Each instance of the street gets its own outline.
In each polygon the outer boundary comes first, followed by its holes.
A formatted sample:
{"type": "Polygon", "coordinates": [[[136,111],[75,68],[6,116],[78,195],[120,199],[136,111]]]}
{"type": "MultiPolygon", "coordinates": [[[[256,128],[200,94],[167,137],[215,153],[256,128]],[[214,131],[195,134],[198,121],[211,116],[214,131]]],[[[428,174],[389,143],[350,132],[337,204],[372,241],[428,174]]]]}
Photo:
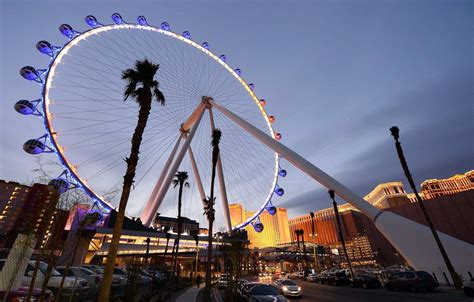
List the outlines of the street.
{"type": "MultiPolygon", "coordinates": [[[[341,301],[348,302],[364,302],[369,301],[374,302],[378,301],[389,302],[394,301],[412,302],[427,301],[447,301],[472,302],[473,299],[465,296],[463,292],[448,292],[440,291],[433,293],[416,293],[395,291],[391,292],[383,288],[377,289],[367,289],[336,286],[323,285],[299,281],[295,281],[303,288],[303,298],[296,301],[305,302],[315,301],[328,302],[337,302],[341,301]]],[[[292,300],[297,300],[293,298],[292,300]]]]}

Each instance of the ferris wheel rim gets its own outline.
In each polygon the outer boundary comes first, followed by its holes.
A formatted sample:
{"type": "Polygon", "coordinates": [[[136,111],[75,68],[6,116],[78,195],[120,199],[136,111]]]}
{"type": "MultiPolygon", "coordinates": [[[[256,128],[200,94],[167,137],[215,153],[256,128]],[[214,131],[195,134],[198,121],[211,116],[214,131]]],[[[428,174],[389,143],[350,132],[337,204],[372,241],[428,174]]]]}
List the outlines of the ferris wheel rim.
{"type": "MultiPolygon", "coordinates": [[[[77,34],[64,44],[52,58],[45,72],[44,82],[42,90],[42,101],[43,117],[44,126],[47,132],[49,140],[62,165],[67,171],[69,175],[77,184],[95,203],[101,205],[106,211],[117,208],[103,197],[97,194],[77,172],[74,166],[67,158],[64,154],[64,147],[60,145],[56,138],[57,133],[54,130],[51,122],[52,117],[48,106],[55,102],[49,98],[49,92],[56,69],[64,56],[81,41],[86,39],[87,37],[96,35],[102,32],[113,30],[133,29],[153,31],[184,42],[205,54],[225,68],[245,89],[255,103],[265,121],[267,128],[274,139],[276,135],[268,115],[264,109],[262,104],[253,91],[237,72],[218,56],[198,43],[177,33],[150,25],[128,24],[111,24],[98,26],[77,34]]],[[[257,219],[262,213],[271,203],[271,199],[278,184],[279,172],[280,168],[279,161],[279,155],[274,153],[275,159],[274,176],[271,189],[266,199],[252,216],[235,226],[234,229],[240,229],[250,224],[257,219]]]]}

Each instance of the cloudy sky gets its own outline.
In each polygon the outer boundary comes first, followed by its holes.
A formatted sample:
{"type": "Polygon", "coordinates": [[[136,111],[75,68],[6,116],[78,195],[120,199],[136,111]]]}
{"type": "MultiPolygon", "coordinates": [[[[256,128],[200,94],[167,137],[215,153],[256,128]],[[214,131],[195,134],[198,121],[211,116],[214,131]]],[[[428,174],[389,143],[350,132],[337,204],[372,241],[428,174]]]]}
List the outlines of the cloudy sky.
{"type": "MultiPolygon", "coordinates": [[[[0,45],[1,63],[0,84],[0,179],[23,181],[31,177],[30,171],[34,166],[33,158],[21,150],[24,140],[42,133],[41,124],[37,119],[21,116],[13,110],[14,103],[20,99],[38,96],[38,87],[22,79],[17,72],[24,65],[43,66],[45,59],[34,47],[37,40],[63,41],[57,29],[61,23],[83,24],[83,17],[92,13],[100,20],[109,20],[112,13],[119,12],[130,21],[144,13],[150,23],[158,24],[166,20],[178,31],[189,30],[197,41],[209,41],[217,51],[227,54],[234,66],[239,66],[257,86],[256,94],[270,101],[267,109],[278,119],[274,126],[283,136],[282,142],[309,160],[360,195],[365,195],[380,182],[404,180],[389,131],[390,126],[397,125],[401,128],[401,140],[417,184],[428,178],[442,178],[474,169],[473,21],[474,5],[471,1],[267,1],[134,1],[132,6],[130,1],[37,1],[5,0],[0,3],[1,18],[0,45]]],[[[283,161],[282,165],[289,171],[288,176],[281,183],[287,193],[276,205],[287,207],[291,217],[330,206],[326,190],[302,173],[283,161]]]]}

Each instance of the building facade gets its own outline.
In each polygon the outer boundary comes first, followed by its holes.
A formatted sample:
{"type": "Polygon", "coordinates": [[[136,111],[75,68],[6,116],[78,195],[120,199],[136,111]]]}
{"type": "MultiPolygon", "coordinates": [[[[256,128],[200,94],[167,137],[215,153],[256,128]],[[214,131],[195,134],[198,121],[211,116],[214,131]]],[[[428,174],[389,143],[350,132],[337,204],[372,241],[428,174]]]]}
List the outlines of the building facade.
{"type": "Polygon", "coordinates": [[[20,215],[24,205],[26,199],[31,189],[30,186],[20,184],[16,182],[8,182],[0,179],[0,234],[4,234],[13,229],[17,220],[20,215]]]}
{"type": "Polygon", "coordinates": [[[463,174],[458,174],[446,179],[433,179],[425,180],[421,185],[421,190],[426,199],[430,199],[445,195],[457,193],[469,190],[474,189],[474,170],[472,170],[463,174]]]}
{"type": "MultiPolygon", "coordinates": [[[[160,230],[164,230],[165,227],[167,227],[173,232],[177,232],[178,228],[178,219],[173,217],[157,216],[156,215],[153,225],[154,228],[160,230]]],[[[189,234],[193,230],[198,232],[200,231],[199,224],[197,221],[189,219],[190,218],[185,217],[181,217],[182,225],[182,232],[185,233],[189,234]]]]}
{"type": "Polygon", "coordinates": [[[363,198],[368,202],[374,206],[380,209],[385,209],[399,206],[411,203],[411,201],[407,194],[405,190],[402,182],[386,182],[378,185],[368,194],[363,198]]]}
{"type": "MultiPolygon", "coordinates": [[[[283,208],[277,208],[275,215],[271,215],[265,210],[259,217],[260,221],[264,226],[263,232],[257,233],[251,224],[245,227],[250,243],[249,247],[252,248],[274,247],[280,244],[290,242],[291,240],[290,232],[288,222],[288,218],[287,209],[283,208]]],[[[241,204],[231,204],[229,206],[232,226],[236,226],[252,216],[256,212],[245,210],[241,204]]]]}

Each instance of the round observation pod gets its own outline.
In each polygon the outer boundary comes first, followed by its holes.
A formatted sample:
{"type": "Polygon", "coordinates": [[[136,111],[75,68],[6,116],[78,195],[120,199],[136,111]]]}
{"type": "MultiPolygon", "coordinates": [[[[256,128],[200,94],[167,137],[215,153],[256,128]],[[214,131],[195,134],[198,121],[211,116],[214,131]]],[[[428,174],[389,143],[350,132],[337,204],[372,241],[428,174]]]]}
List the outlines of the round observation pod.
{"type": "Polygon", "coordinates": [[[69,25],[67,24],[63,24],[59,27],[59,31],[65,36],[70,39],[72,39],[74,37],[75,33],[74,29],[69,25]]]}
{"type": "Polygon", "coordinates": [[[208,50],[209,50],[209,43],[207,42],[203,42],[202,45],[202,47],[208,50]]]}
{"type": "Polygon", "coordinates": [[[275,133],[275,139],[279,141],[280,139],[281,141],[281,133],[275,133]]]}
{"type": "Polygon", "coordinates": [[[122,17],[119,13],[113,13],[111,17],[114,23],[118,25],[123,24],[125,23],[122,17]]]}
{"type": "Polygon", "coordinates": [[[36,46],[37,50],[44,54],[51,56],[55,55],[54,54],[53,46],[48,42],[44,40],[37,42],[36,46]]]}
{"type": "Polygon", "coordinates": [[[260,103],[262,107],[263,105],[263,108],[266,104],[267,103],[266,100],[262,99],[260,99],[260,103]]]}
{"type": "Polygon", "coordinates": [[[251,83],[247,85],[249,86],[249,88],[253,91],[255,87],[256,86],[252,83],[251,83]]]}
{"type": "Polygon", "coordinates": [[[273,115],[269,115],[271,116],[268,116],[268,118],[270,122],[270,123],[274,123],[276,119],[275,118],[273,115]]]}
{"type": "Polygon", "coordinates": [[[184,31],[182,35],[184,38],[189,39],[191,38],[191,36],[189,31],[184,31]]]}
{"type": "Polygon", "coordinates": [[[261,233],[264,229],[264,225],[260,222],[256,222],[258,223],[254,223],[253,226],[256,232],[261,233]]]}
{"type": "Polygon", "coordinates": [[[220,55],[219,58],[221,61],[226,62],[226,58],[227,60],[226,55],[220,55]]]}
{"type": "Polygon", "coordinates": [[[27,141],[26,141],[23,146],[24,151],[30,154],[36,155],[41,153],[44,152],[44,151],[46,147],[44,143],[41,140],[37,139],[31,139],[27,141]]]}
{"type": "Polygon", "coordinates": [[[272,216],[276,214],[277,210],[275,206],[271,205],[272,206],[267,207],[267,211],[271,216],[272,214],[272,216]]]}
{"type": "Polygon", "coordinates": [[[287,175],[287,171],[284,169],[280,169],[279,174],[279,176],[284,177],[288,176],[287,175]]]}
{"type": "Polygon", "coordinates": [[[21,100],[17,102],[16,102],[14,106],[15,110],[19,113],[25,115],[29,115],[35,112],[36,106],[31,102],[27,100],[21,100]]]}
{"type": "Polygon", "coordinates": [[[59,194],[61,194],[65,192],[69,189],[69,183],[66,179],[62,178],[59,177],[59,178],[52,179],[49,183],[49,185],[51,185],[56,189],[59,194]]]}
{"type": "Polygon", "coordinates": [[[241,76],[241,69],[236,69],[234,70],[238,76],[241,76]]]}
{"type": "Polygon", "coordinates": [[[39,75],[37,71],[34,67],[30,66],[23,66],[20,71],[20,75],[24,78],[28,80],[33,81],[37,80],[39,77],[39,75]]]}
{"type": "Polygon", "coordinates": [[[91,15],[89,15],[85,17],[85,21],[87,25],[88,25],[92,28],[94,28],[100,25],[95,16],[91,15]]]}
{"type": "Polygon", "coordinates": [[[284,189],[279,187],[277,187],[274,192],[279,196],[283,196],[284,194],[284,189]]]}
{"type": "Polygon", "coordinates": [[[161,29],[167,31],[171,30],[170,29],[170,26],[168,22],[162,22],[160,26],[161,29]]]}
{"type": "Polygon", "coordinates": [[[138,18],[137,16],[137,21],[139,25],[145,26],[148,25],[146,18],[143,16],[139,16],[138,18]]]}

